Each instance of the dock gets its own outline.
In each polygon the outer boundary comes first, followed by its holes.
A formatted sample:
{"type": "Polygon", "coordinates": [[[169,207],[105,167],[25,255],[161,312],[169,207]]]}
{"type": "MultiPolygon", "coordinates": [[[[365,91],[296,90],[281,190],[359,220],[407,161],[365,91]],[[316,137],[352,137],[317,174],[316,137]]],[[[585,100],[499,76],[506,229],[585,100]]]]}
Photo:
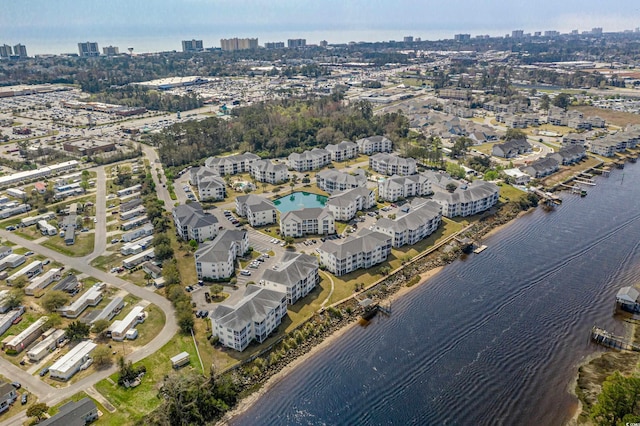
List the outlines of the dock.
{"type": "Polygon", "coordinates": [[[640,346],[634,344],[629,341],[623,337],[617,336],[599,327],[593,326],[590,333],[590,339],[596,343],[609,348],[621,350],[634,351],[640,351],[640,346]]]}
{"type": "Polygon", "coordinates": [[[543,203],[550,207],[552,207],[556,205],[560,205],[562,203],[562,199],[558,196],[550,192],[545,192],[538,188],[530,188],[530,192],[531,191],[536,194],[540,198],[543,203]]]}
{"type": "Polygon", "coordinates": [[[367,322],[371,320],[379,311],[388,316],[392,315],[391,314],[391,302],[387,305],[383,305],[377,302],[374,302],[371,298],[367,298],[358,302],[364,309],[362,316],[362,320],[367,322]]]}
{"type": "Polygon", "coordinates": [[[473,251],[475,254],[479,254],[481,253],[488,248],[486,245],[481,245],[473,250],[473,251]]]}

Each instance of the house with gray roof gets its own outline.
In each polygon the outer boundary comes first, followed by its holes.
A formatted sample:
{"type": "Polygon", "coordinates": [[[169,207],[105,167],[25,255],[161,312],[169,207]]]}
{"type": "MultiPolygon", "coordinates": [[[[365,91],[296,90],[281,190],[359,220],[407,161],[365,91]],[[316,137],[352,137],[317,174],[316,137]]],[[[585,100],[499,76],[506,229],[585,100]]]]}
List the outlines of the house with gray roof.
{"type": "Polygon", "coordinates": [[[245,254],[249,248],[248,234],[246,230],[223,230],[213,241],[202,246],[195,252],[194,257],[196,268],[198,278],[223,279],[229,278],[233,275],[235,268],[235,259],[245,254]]]}
{"type": "Polygon", "coordinates": [[[0,382],[0,414],[10,409],[12,403],[17,399],[17,393],[15,388],[11,384],[4,382],[0,382]]]}
{"type": "Polygon", "coordinates": [[[89,398],[85,397],[79,401],[70,401],[62,406],[57,414],[47,419],[40,422],[39,425],[44,426],[84,426],[98,419],[98,409],[94,402],[89,398]]]}
{"type": "Polygon", "coordinates": [[[282,163],[275,164],[269,160],[257,160],[251,164],[250,175],[258,181],[276,185],[285,182],[289,181],[289,174],[287,165],[282,163]]]}
{"type": "Polygon", "coordinates": [[[279,263],[272,268],[265,270],[260,285],[266,288],[286,293],[288,304],[293,304],[310,293],[320,281],[318,270],[319,268],[318,259],[314,256],[305,254],[286,251],[279,263]]]}
{"type": "Polygon", "coordinates": [[[222,304],[216,306],[210,314],[212,334],[218,337],[220,343],[227,347],[241,352],[247,348],[252,341],[263,342],[276,330],[287,313],[287,298],[286,293],[252,285],[248,285],[241,300],[233,306],[222,304]]]}
{"type": "Polygon", "coordinates": [[[236,197],[236,211],[239,216],[247,218],[251,226],[256,227],[276,223],[277,218],[276,213],[276,207],[272,201],[260,196],[252,194],[249,194],[236,197]]]}
{"type": "Polygon", "coordinates": [[[349,141],[343,141],[337,144],[329,144],[324,148],[329,152],[331,156],[331,160],[339,162],[354,158],[358,156],[358,146],[356,143],[349,141]]]}
{"type": "Polygon", "coordinates": [[[365,187],[358,187],[342,192],[334,194],[327,200],[326,207],[333,216],[335,220],[342,221],[349,221],[360,211],[372,208],[376,206],[376,200],[375,193],[371,190],[365,187]]]}
{"type": "Polygon", "coordinates": [[[478,180],[469,183],[452,179],[448,174],[440,172],[425,172],[432,182],[432,187],[434,192],[432,199],[442,206],[442,215],[450,218],[458,216],[468,216],[480,213],[490,208],[497,203],[499,196],[499,190],[498,186],[490,182],[478,180]],[[449,183],[456,185],[456,189],[452,192],[446,189],[449,183]]]}
{"type": "Polygon", "coordinates": [[[290,236],[295,238],[302,237],[306,235],[327,235],[335,233],[335,219],[327,208],[307,208],[300,210],[290,211],[281,215],[280,220],[280,229],[282,237],[290,236]]]}
{"type": "Polygon", "coordinates": [[[210,169],[219,176],[229,175],[233,175],[241,173],[249,172],[253,162],[260,160],[259,156],[250,152],[246,152],[248,153],[232,155],[224,157],[210,157],[205,162],[205,167],[210,169]]]}
{"type": "Polygon", "coordinates": [[[391,152],[393,145],[391,141],[387,138],[383,136],[370,136],[357,140],[356,143],[358,145],[358,149],[361,154],[371,155],[378,152],[391,152]]]}
{"type": "Polygon", "coordinates": [[[586,143],[586,138],[584,133],[569,133],[565,135],[564,135],[562,139],[562,145],[565,146],[577,145],[584,146],[586,143]]]}
{"type": "Polygon", "coordinates": [[[288,164],[290,168],[300,172],[319,169],[331,163],[331,153],[325,149],[314,148],[312,150],[308,150],[301,153],[291,153],[288,158],[288,164]]]}
{"type": "Polygon", "coordinates": [[[369,158],[369,167],[373,170],[379,173],[390,176],[397,175],[405,176],[415,174],[417,169],[417,163],[415,159],[411,158],[403,158],[394,154],[378,153],[369,158]]]}
{"type": "Polygon", "coordinates": [[[433,192],[431,186],[431,182],[428,177],[422,174],[415,174],[408,176],[401,176],[395,175],[378,183],[378,196],[382,199],[389,202],[394,202],[398,200],[416,196],[424,196],[429,195],[433,192]]]}
{"type": "Polygon", "coordinates": [[[572,145],[563,147],[558,151],[552,154],[547,155],[551,158],[555,159],[559,164],[564,165],[571,165],[576,163],[586,157],[586,151],[583,145],[572,145]]]}
{"type": "Polygon", "coordinates": [[[178,236],[185,241],[195,240],[199,242],[202,242],[208,239],[213,239],[218,233],[219,226],[217,218],[214,215],[206,214],[200,204],[196,202],[177,206],[173,209],[172,213],[178,236]]]}
{"type": "Polygon", "coordinates": [[[530,143],[525,139],[513,139],[499,144],[495,144],[492,149],[492,155],[499,157],[506,158],[511,158],[528,153],[532,152],[532,147],[530,143]]]}
{"type": "Polygon", "coordinates": [[[366,172],[361,169],[357,169],[353,174],[334,169],[322,170],[316,174],[317,187],[329,193],[341,191],[345,191],[349,189],[365,186],[367,181],[366,172]]]}
{"type": "Polygon", "coordinates": [[[392,244],[392,237],[380,232],[371,231],[365,229],[360,231],[358,236],[350,236],[343,240],[332,240],[324,242],[317,250],[320,256],[320,263],[329,271],[337,276],[341,276],[361,268],[370,268],[385,261],[391,252],[392,244]]]}
{"type": "Polygon", "coordinates": [[[413,245],[430,235],[437,230],[441,223],[442,217],[442,206],[434,201],[422,199],[415,199],[409,207],[409,212],[399,216],[395,219],[383,218],[379,219],[375,224],[373,230],[388,235],[392,238],[392,243],[393,247],[401,247],[405,245],[413,245]]]}
{"type": "Polygon", "coordinates": [[[532,162],[525,166],[519,169],[533,178],[540,178],[545,177],[559,170],[559,162],[551,156],[547,155],[532,162]]]}

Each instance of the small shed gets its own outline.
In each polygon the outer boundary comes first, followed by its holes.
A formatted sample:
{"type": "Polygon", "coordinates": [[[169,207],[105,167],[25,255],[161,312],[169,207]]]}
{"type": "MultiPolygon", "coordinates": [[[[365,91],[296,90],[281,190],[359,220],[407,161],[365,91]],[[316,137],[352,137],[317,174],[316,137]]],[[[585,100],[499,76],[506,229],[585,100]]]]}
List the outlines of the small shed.
{"type": "Polygon", "coordinates": [[[125,338],[129,340],[134,340],[138,337],[138,333],[137,329],[133,328],[131,329],[129,329],[125,334],[125,338]]]}
{"type": "Polygon", "coordinates": [[[190,356],[189,353],[185,351],[171,358],[172,366],[175,370],[185,365],[189,364],[190,360],[190,356]]]}

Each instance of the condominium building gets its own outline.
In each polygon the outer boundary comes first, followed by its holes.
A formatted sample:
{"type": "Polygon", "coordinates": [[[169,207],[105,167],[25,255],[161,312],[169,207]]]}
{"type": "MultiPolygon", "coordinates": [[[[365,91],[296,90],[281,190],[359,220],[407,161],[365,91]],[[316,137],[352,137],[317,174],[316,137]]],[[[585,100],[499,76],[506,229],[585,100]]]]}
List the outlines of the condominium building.
{"type": "Polygon", "coordinates": [[[119,48],[115,46],[110,46],[112,45],[105,47],[103,47],[103,54],[106,56],[115,56],[119,54],[119,48]]]}
{"type": "Polygon", "coordinates": [[[205,167],[206,167],[214,171],[218,176],[233,175],[241,173],[250,172],[252,164],[256,161],[261,160],[259,156],[253,153],[247,152],[248,153],[232,155],[224,157],[210,157],[205,162],[205,167]]]}
{"type": "Polygon", "coordinates": [[[417,164],[415,159],[411,158],[403,158],[393,154],[381,153],[377,153],[369,158],[369,167],[376,172],[390,176],[396,175],[405,176],[415,174],[417,170],[417,164]]]}
{"type": "Polygon", "coordinates": [[[246,230],[223,230],[212,242],[202,246],[196,251],[194,256],[198,278],[223,279],[231,277],[235,269],[235,259],[245,254],[249,248],[248,234],[246,230]]]}
{"type": "Polygon", "coordinates": [[[306,39],[288,39],[287,42],[287,47],[290,48],[301,48],[306,46],[306,39]]]}
{"type": "Polygon", "coordinates": [[[333,161],[337,161],[339,162],[354,158],[358,156],[358,146],[356,143],[349,141],[343,141],[337,144],[330,144],[325,147],[326,150],[330,152],[331,158],[333,161]]]}
{"type": "Polygon", "coordinates": [[[477,180],[468,184],[464,182],[451,179],[447,174],[443,173],[427,172],[427,176],[431,179],[434,193],[432,199],[440,204],[443,208],[442,213],[444,217],[468,216],[480,213],[490,208],[497,203],[499,196],[499,189],[497,185],[489,182],[477,180]],[[453,192],[447,189],[447,185],[451,183],[457,187],[453,192]]]}
{"type": "Polygon", "coordinates": [[[322,170],[316,174],[317,187],[329,193],[349,190],[350,189],[366,186],[367,179],[365,170],[357,169],[353,174],[344,172],[334,169],[322,170]]]}
{"type": "Polygon", "coordinates": [[[97,42],[83,42],[78,43],[79,57],[96,57],[100,55],[99,47],[97,42]]]}
{"type": "Polygon", "coordinates": [[[13,48],[13,55],[14,57],[18,57],[19,59],[23,59],[28,57],[26,46],[22,44],[15,44],[13,48]]]}
{"type": "Polygon", "coordinates": [[[210,315],[212,332],[213,336],[217,336],[221,344],[232,349],[239,351],[245,350],[253,340],[263,343],[269,336],[281,323],[287,312],[287,298],[286,293],[268,289],[250,284],[246,289],[242,299],[233,306],[221,304],[216,306],[210,315]]]}
{"type": "Polygon", "coordinates": [[[195,52],[202,51],[203,49],[203,42],[202,40],[198,40],[192,39],[194,40],[183,40],[182,43],[182,51],[185,52],[195,52]]]}
{"type": "Polygon", "coordinates": [[[10,45],[4,44],[5,45],[0,45],[0,58],[7,58],[11,57],[13,53],[10,45]]]}
{"type": "Polygon", "coordinates": [[[372,136],[357,140],[356,142],[358,146],[359,152],[362,154],[371,155],[377,152],[392,152],[392,142],[387,138],[383,136],[372,136]]]}
{"type": "Polygon", "coordinates": [[[208,239],[212,239],[218,234],[219,226],[218,219],[213,215],[205,213],[201,205],[197,202],[193,202],[188,204],[176,206],[172,212],[177,234],[180,238],[186,241],[195,240],[199,242],[203,242],[208,239]]]}
{"type": "Polygon", "coordinates": [[[314,148],[312,150],[308,150],[301,153],[291,153],[288,158],[288,167],[300,172],[319,169],[331,163],[331,154],[326,149],[314,148]]]}
{"type": "Polygon", "coordinates": [[[355,217],[357,212],[375,207],[377,206],[375,192],[365,187],[358,187],[343,192],[337,193],[330,197],[326,203],[326,207],[333,216],[335,220],[342,221],[348,221],[355,217]]]}
{"type": "Polygon", "coordinates": [[[391,252],[392,244],[392,237],[383,233],[366,230],[361,230],[359,235],[355,237],[348,236],[346,240],[328,241],[324,242],[318,250],[320,257],[320,264],[336,276],[341,276],[347,274],[360,268],[370,268],[385,261],[391,252]]]}
{"type": "Polygon", "coordinates": [[[276,223],[277,217],[276,215],[277,209],[272,201],[254,194],[247,194],[249,195],[238,196],[236,199],[236,211],[239,216],[246,217],[250,225],[254,227],[276,223]]]}
{"type": "Polygon", "coordinates": [[[430,195],[432,193],[431,182],[425,175],[419,174],[407,176],[401,176],[395,175],[378,183],[378,196],[385,201],[394,202],[401,199],[405,199],[410,197],[430,195]]]}
{"type": "Polygon", "coordinates": [[[254,49],[258,49],[258,38],[233,38],[231,39],[221,39],[220,41],[221,49],[224,51],[233,51],[254,49]]]}
{"type": "Polygon", "coordinates": [[[442,208],[436,201],[429,201],[422,199],[415,199],[409,207],[409,211],[405,214],[401,215],[395,219],[383,218],[379,219],[374,226],[374,230],[390,236],[392,240],[393,247],[401,247],[405,245],[413,245],[430,235],[437,230],[441,223],[442,215],[442,208]]]}
{"type": "Polygon", "coordinates": [[[191,175],[190,182],[197,187],[199,198],[201,200],[223,200],[226,196],[226,183],[214,170],[206,167],[195,167],[191,169],[191,175]]]}
{"type": "Polygon", "coordinates": [[[289,181],[289,174],[287,165],[282,163],[276,164],[273,163],[269,160],[256,160],[251,164],[250,169],[251,176],[260,182],[265,182],[274,185],[289,181]]]}
{"type": "Polygon", "coordinates": [[[280,232],[283,237],[291,236],[295,238],[307,235],[327,235],[335,233],[335,223],[334,218],[327,208],[307,208],[302,210],[290,211],[281,215],[280,222],[280,232]]]}
{"type": "Polygon", "coordinates": [[[273,267],[264,271],[263,278],[259,283],[263,287],[286,293],[288,304],[293,304],[310,293],[320,281],[318,259],[314,256],[286,251],[280,262],[273,267]]]}

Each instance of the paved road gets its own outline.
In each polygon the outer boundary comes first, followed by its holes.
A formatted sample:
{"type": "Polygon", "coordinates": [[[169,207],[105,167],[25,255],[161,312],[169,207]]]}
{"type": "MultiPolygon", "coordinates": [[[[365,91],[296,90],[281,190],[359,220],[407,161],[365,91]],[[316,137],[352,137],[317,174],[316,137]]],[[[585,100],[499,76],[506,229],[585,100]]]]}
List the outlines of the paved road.
{"type": "Polygon", "coordinates": [[[96,191],[96,197],[95,208],[97,221],[95,224],[94,250],[90,255],[83,257],[83,258],[88,265],[90,261],[103,254],[106,248],[107,242],[107,233],[106,190],[106,174],[104,165],[93,169],[97,172],[96,191]]]}
{"type": "Polygon", "coordinates": [[[162,187],[164,182],[166,185],[166,179],[162,165],[159,161],[159,157],[156,149],[148,145],[140,143],[139,145],[150,163],[152,177],[154,181],[158,198],[164,202],[165,209],[170,212],[172,209],[176,201],[172,200],[166,187],[162,187]],[[158,179],[158,172],[156,168],[160,171],[160,175],[164,178],[162,182],[158,179]]]}

